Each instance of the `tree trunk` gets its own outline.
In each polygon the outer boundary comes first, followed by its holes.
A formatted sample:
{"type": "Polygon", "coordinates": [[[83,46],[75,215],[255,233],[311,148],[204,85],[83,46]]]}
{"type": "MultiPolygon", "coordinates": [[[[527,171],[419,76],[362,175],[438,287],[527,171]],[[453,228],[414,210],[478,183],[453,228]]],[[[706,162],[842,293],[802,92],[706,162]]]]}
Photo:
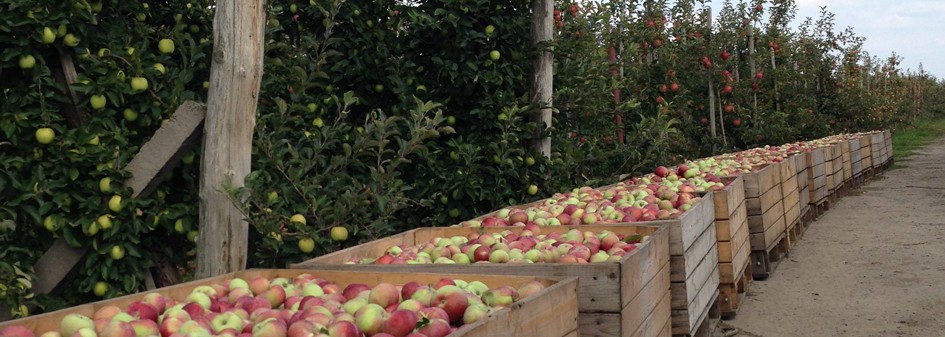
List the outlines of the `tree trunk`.
{"type": "MultiPolygon", "coordinates": [[[[533,46],[541,50],[533,61],[533,70],[530,89],[531,98],[530,102],[535,109],[532,117],[533,121],[543,126],[540,131],[544,131],[552,126],[553,60],[553,51],[548,44],[553,40],[553,20],[554,0],[532,0],[532,19],[531,34],[533,46]]],[[[532,141],[532,148],[538,151],[543,155],[550,158],[551,152],[551,137],[536,135],[532,141]]]]}
{"type": "Polygon", "coordinates": [[[197,246],[197,279],[214,276],[244,269],[246,264],[248,227],[241,213],[228,196],[226,189],[242,186],[246,175],[250,172],[252,139],[255,125],[255,114],[263,68],[265,9],[263,0],[217,0],[213,27],[214,49],[213,50],[202,155],[201,159],[199,232],[197,246]]]}

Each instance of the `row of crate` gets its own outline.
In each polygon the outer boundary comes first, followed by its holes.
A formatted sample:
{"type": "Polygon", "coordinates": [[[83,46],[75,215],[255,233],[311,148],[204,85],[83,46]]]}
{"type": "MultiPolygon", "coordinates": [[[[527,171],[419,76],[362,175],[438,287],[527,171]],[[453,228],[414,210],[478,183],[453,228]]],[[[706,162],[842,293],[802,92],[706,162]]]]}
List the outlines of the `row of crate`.
{"type": "MultiPolygon", "coordinates": [[[[548,286],[543,291],[503,310],[493,312],[488,319],[455,331],[454,336],[709,336],[715,318],[735,315],[752,279],[764,279],[772,273],[777,260],[790,251],[805,224],[825,210],[836,197],[889,165],[892,152],[889,136],[887,132],[836,136],[809,143],[800,151],[788,153],[753,169],[751,173],[723,178],[727,186],[719,190],[705,192],[694,206],[673,219],[619,224],[542,227],[542,234],[565,233],[573,229],[598,234],[604,230],[623,235],[642,235],[649,239],[616,261],[583,264],[563,263],[383,264],[351,264],[353,260],[383,256],[390,247],[426,243],[432,239],[505,232],[522,234],[524,227],[456,227],[416,229],[295,264],[286,270],[252,270],[155,290],[183,301],[194,287],[237,277],[249,278],[261,275],[291,277],[305,272],[342,282],[368,283],[414,281],[432,283],[445,276],[475,280],[489,280],[492,284],[518,286],[536,278],[548,286]]],[[[137,294],[0,324],[0,328],[21,324],[40,334],[43,328],[56,325],[69,312],[93,313],[105,305],[127,305],[144,295],[137,294]]]]}

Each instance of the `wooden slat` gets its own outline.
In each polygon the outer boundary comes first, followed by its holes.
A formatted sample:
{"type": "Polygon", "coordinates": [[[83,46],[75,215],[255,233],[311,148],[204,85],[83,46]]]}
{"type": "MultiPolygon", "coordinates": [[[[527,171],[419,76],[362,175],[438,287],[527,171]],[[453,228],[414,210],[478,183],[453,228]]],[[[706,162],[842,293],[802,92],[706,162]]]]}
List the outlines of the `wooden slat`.
{"type": "MultiPolygon", "coordinates": [[[[689,274],[684,282],[675,282],[671,283],[672,305],[673,309],[680,309],[687,308],[689,304],[693,302],[698,290],[702,288],[706,283],[713,283],[712,278],[715,277],[715,283],[718,284],[718,253],[715,245],[712,245],[712,249],[703,257],[696,268],[689,274]]],[[[714,233],[706,233],[706,236],[715,237],[714,233]]],[[[708,231],[715,231],[711,227],[708,231]]]]}
{"type": "Polygon", "coordinates": [[[823,148],[816,148],[809,151],[810,152],[805,152],[806,158],[806,166],[809,168],[820,165],[824,162],[825,158],[825,153],[823,148]]]}
{"type": "Polygon", "coordinates": [[[747,206],[744,201],[738,206],[737,205],[735,212],[730,217],[732,218],[725,220],[716,220],[716,225],[717,241],[731,241],[734,234],[740,225],[747,222],[747,206]]]}
{"type": "Polygon", "coordinates": [[[778,217],[776,221],[762,233],[750,233],[749,236],[750,243],[753,251],[765,250],[770,251],[777,243],[779,237],[783,236],[786,227],[783,215],[778,217]]]}
{"type": "MultiPolygon", "coordinates": [[[[578,326],[581,336],[630,336],[641,330],[654,330],[651,318],[665,312],[665,316],[669,317],[670,307],[669,298],[670,294],[669,287],[669,268],[668,263],[663,265],[656,277],[651,280],[639,294],[618,313],[580,313],[578,317],[578,326]]],[[[658,322],[655,330],[659,329],[658,322]]]]}
{"type": "Polygon", "coordinates": [[[747,215],[760,215],[774,207],[783,197],[780,183],[767,191],[759,198],[750,197],[745,199],[747,208],[747,215]]]}
{"type": "Polygon", "coordinates": [[[647,222],[656,225],[666,224],[669,228],[669,239],[670,255],[681,255],[690,248],[704,231],[708,227],[714,222],[714,200],[713,193],[709,192],[706,196],[702,198],[688,211],[682,214],[679,218],[674,220],[647,222]]]}
{"type": "Polygon", "coordinates": [[[693,274],[700,263],[709,252],[717,252],[717,244],[715,230],[715,226],[706,229],[695,244],[694,244],[682,255],[670,255],[671,282],[682,282],[689,278],[693,274]]]}
{"type": "Polygon", "coordinates": [[[756,168],[754,172],[742,175],[744,179],[745,191],[745,197],[748,198],[757,197],[771,189],[780,182],[780,168],[776,165],[765,165],[759,168],[756,168]]]}
{"type": "Polygon", "coordinates": [[[747,237],[739,248],[737,248],[733,261],[729,263],[720,263],[720,283],[734,283],[738,275],[742,275],[750,262],[751,247],[747,237]]]}
{"type": "Polygon", "coordinates": [[[749,232],[754,233],[759,233],[766,230],[774,223],[776,219],[783,217],[784,213],[783,205],[781,200],[778,200],[773,207],[769,209],[762,215],[748,215],[749,232]]]}
{"type": "Polygon", "coordinates": [[[673,334],[684,334],[695,330],[703,317],[707,314],[710,304],[714,303],[714,300],[718,293],[718,267],[713,272],[715,282],[709,282],[702,288],[696,296],[695,300],[690,304],[689,309],[672,310],[672,318],[673,334]]]}
{"type": "Polygon", "coordinates": [[[781,180],[782,185],[786,184],[790,178],[795,177],[797,173],[796,163],[793,158],[787,157],[779,163],[780,174],[781,180]]]}
{"type": "Polygon", "coordinates": [[[671,311],[669,302],[671,297],[670,293],[667,291],[657,305],[657,310],[654,310],[642,325],[636,330],[632,336],[637,337],[671,337],[671,311]]]}
{"type": "Polygon", "coordinates": [[[720,262],[732,262],[738,249],[746,242],[748,241],[748,236],[749,232],[748,229],[747,218],[740,220],[740,225],[736,226],[738,227],[730,238],[730,241],[717,241],[720,262]]]}
{"type": "Polygon", "coordinates": [[[202,133],[206,109],[205,105],[192,101],[185,101],[176,111],[155,133],[142,147],[125,168],[134,174],[125,182],[125,186],[132,188],[135,198],[148,195],[156,188],[162,177],[175,167],[186,152],[197,143],[202,133]]]}
{"type": "Polygon", "coordinates": [[[739,176],[734,177],[726,177],[722,178],[722,181],[730,184],[720,191],[714,191],[713,196],[714,196],[715,218],[716,220],[723,219],[728,219],[735,212],[737,207],[742,203],[745,197],[744,184],[744,180],[739,176]]]}

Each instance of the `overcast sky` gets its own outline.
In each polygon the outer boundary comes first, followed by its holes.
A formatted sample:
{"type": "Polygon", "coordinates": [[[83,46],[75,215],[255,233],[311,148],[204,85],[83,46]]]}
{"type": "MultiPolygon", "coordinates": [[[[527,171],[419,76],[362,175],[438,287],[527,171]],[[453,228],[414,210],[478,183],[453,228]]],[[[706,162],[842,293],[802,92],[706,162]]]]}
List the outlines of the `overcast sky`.
{"type": "MultiPolygon", "coordinates": [[[[900,68],[917,70],[921,62],[925,71],[941,80],[945,79],[945,8],[945,0],[796,0],[797,10],[794,27],[807,17],[818,18],[821,6],[826,6],[827,10],[835,14],[835,30],[841,31],[847,27],[853,27],[857,35],[866,38],[864,49],[872,55],[885,59],[894,51],[902,58],[900,68]]],[[[710,3],[714,12],[721,8],[723,0],[714,0],[710,3]]]]}

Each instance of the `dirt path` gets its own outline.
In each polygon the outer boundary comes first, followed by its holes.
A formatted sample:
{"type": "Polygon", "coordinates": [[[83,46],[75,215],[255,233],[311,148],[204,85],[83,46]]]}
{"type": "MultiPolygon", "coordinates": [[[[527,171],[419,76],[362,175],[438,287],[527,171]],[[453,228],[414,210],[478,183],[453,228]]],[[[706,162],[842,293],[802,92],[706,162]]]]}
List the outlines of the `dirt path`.
{"type": "Polygon", "coordinates": [[[735,336],[768,336],[945,336],[945,137],[924,148],[899,163],[903,168],[883,173],[843,198],[829,211],[810,226],[790,256],[781,263],[769,279],[751,283],[749,293],[735,318],[721,323],[720,327],[736,327],[742,331],[735,336]]]}

